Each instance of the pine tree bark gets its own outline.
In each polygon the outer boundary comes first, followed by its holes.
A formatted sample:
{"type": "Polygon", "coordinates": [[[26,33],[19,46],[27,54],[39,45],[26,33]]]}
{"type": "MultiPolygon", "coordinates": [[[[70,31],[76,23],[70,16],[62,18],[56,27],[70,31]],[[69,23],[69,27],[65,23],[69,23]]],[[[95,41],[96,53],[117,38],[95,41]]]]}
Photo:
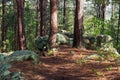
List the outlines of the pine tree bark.
{"type": "Polygon", "coordinates": [[[40,23],[40,36],[44,36],[46,31],[46,12],[47,4],[47,0],[40,0],[41,5],[40,6],[40,14],[41,18],[40,23]]]}
{"type": "MultiPolygon", "coordinates": [[[[14,28],[14,42],[13,47],[14,45],[14,50],[18,50],[18,31],[17,22],[15,19],[14,28]]],[[[13,0],[13,2],[14,14],[15,15],[17,15],[17,6],[15,0],[13,0]]],[[[15,17],[16,20],[16,16],[15,17]]]]}
{"type": "Polygon", "coordinates": [[[79,47],[83,47],[83,28],[84,30],[83,22],[84,8],[84,0],[76,0],[76,7],[75,16],[74,29],[74,33],[73,46],[74,47],[78,48],[79,47]]]}
{"type": "Polygon", "coordinates": [[[112,33],[114,29],[113,28],[113,20],[112,22],[114,15],[114,10],[115,12],[114,7],[114,3],[112,1],[111,5],[112,9],[111,10],[111,27],[110,28],[112,33]]]}
{"type": "Polygon", "coordinates": [[[43,17],[44,15],[43,19],[44,31],[44,35],[47,35],[47,12],[48,0],[43,0],[43,17]]]}
{"type": "Polygon", "coordinates": [[[119,45],[120,41],[120,37],[119,39],[120,35],[119,37],[120,33],[120,1],[119,4],[119,15],[118,22],[117,35],[117,46],[119,46],[120,44],[119,45]]]}
{"type": "Polygon", "coordinates": [[[40,18],[41,16],[40,25],[40,36],[44,36],[44,28],[45,26],[43,24],[43,17],[44,19],[43,12],[43,6],[44,8],[43,4],[43,0],[40,0],[40,18]]]}
{"type": "MultiPolygon", "coordinates": [[[[2,48],[4,45],[4,43],[3,43],[6,39],[6,30],[7,32],[6,21],[5,17],[6,15],[6,0],[2,0],[2,21],[1,25],[2,35],[1,33],[2,41],[2,48]]],[[[3,48],[2,51],[3,53],[3,48]]]]}
{"type": "Polygon", "coordinates": [[[50,27],[49,40],[49,46],[50,48],[54,48],[56,45],[56,39],[58,30],[57,23],[57,0],[50,0],[50,27]]]}
{"type": "Polygon", "coordinates": [[[65,28],[66,20],[66,0],[64,0],[64,7],[63,18],[63,24],[65,28]]]}
{"type": "Polygon", "coordinates": [[[23,50],[26,49],[26,41],[25,32],[24,19],[24,4],[25,0],[16,0],[17,8],[17,18],[18,24],[17,22],[18,26],[17,24],[18,28],[18,37],[19,43],[18,41],[19,50],[23,50]]]}
{"type": "Polygon", "coordinates": [[[40,19],[39,21],[40,15],[39,16],[40,10],[40,0],[37,0],[36,5],[36,39],[38,37],[39,33],[39,24],[40,22],[39,23],[40,19]]]}
{"type": "Polygon", "coordinates": [[[106,9],[106,2],[107,1],[103,0],[102,7],[102,16],[101,16],[104,22],[105,19],[105,15],[106,9]]]}
{"type": "Polygon", "coordinates": [[[106,0],[103,0],[102,4],[102,8],[101,12],[102,10],[101,16],[101,20],[102,18],[103,22],[101,30],[101,34],[105,33],[104,32],[104,24],[105,18],[106,6],[106,0]]]}

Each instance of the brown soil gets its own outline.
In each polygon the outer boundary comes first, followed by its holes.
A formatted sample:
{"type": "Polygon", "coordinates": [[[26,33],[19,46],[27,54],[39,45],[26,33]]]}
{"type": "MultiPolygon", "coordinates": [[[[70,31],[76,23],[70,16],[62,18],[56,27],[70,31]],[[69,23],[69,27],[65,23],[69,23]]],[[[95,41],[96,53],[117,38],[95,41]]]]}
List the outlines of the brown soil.
{"type": "Polygon", "coordinates": [[[27,61],[21,62],[14,64],[11,70],[12,71],[18,71],[23,72],[24,77],[28,80],[120,80],[120,72],[119,68],[120,66],[115,64],[114,62],[103,61],[101,62],[94,59],[89,60],[85,63],[78,63],[77,61],[83,57],[85,57],[87,55],[96,53],[96,51],[80,49],[72,48],[70,48],[66,46],[61,46],[59,50],[56,55],[57,56],[54,56],[40,57],[40,64],[33,65],[31,62],[32,61],[27,61]]]}

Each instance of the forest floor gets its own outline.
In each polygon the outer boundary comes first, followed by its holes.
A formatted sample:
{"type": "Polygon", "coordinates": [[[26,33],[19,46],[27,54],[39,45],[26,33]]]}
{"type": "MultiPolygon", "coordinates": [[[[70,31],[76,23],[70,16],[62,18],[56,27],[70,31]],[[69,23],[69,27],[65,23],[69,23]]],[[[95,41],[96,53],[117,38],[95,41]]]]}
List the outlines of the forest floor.
{"type": "Polygon", "coordinates": [[[28,80],[120,80],[120,66],[115,64],[116,63],[112,62],[104,61],[100,62],[94,59],[91,59],[89,60],[85,63],[78,63],[79,60],[84,57],[90,54],[92,54],[96,53],[96,51],[90,50],[79,49],[67,47],[68,46],[61,46],[59,49],[59,50],[55,56],[51,56],[43,57],[40,56],[40,59],[41,63],[39,64],[34,65],[30,62],[32,61],[27,61],[21,62],[14,64],[11,70],[12,71],[18,71],[23,72],[24,77],[28,80]]]}

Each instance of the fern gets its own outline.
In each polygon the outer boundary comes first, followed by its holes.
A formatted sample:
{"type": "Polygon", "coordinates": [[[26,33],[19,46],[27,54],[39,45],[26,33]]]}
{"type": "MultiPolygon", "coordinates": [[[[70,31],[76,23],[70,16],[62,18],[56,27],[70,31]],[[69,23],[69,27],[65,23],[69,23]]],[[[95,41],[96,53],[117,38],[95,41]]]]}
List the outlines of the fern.
{"type": "Polygon", "coordinates": [[[0,54],[0,62],[4,61],[5,57],[3,54],[0,54]]]}
{"type": "Polygon", "coordinates": [[[0,54],[0,80],[25,80],[25,78],[21,76],[21,73],[19,72],[11,72],[8,70],[12,67],[12,63],[20,61],[28,60],[29,59],[33,59],[34,64],[35,63],[38,63],[39,62],[39,58],[37,54],[32,51],[27,50],[23,50],[21,51],[17,51],[8,56],[4,56],[3,54],[0,54]]]}
{"type": "Polygon", "coordinates": [[[21,73],[19,72],[10,72],[9,69],[13,66],[11,64],[7,63],[3,64],[0,64],[0,80],[25,80],[21,75],[21,73]]]}
{"type": "Polygon", "coordinates": [[[33,59],[34,64],[35,63],[38,63],[39,62],[39,58],[37,54],[32,51],[27,50],[24,50],[20,51],[16,51],[12,54],[10,56],[6,57],[5,62],[9,62],[7,63],[11,62],[9,63],[20,61],[28,60],[29,59],[33,59]]]}

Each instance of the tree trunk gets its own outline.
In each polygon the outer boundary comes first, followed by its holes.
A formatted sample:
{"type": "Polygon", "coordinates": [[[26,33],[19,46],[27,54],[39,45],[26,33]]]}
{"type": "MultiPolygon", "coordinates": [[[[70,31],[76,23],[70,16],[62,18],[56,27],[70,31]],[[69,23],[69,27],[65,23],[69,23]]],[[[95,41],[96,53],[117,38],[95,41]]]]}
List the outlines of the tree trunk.
{"type": "Polygon", "coordinates": [[[57,3],[56,5],[57,1],[58,0],[50,0],[50,28],[49,41],[49,46],[50,48],[54,48],[56,45],[56,39],[58,30],[57,23],[57,3]]]}
{"type": "Polygon", "coordinates": [[[47,0],[40,0],[41,5],[40,6],[40,14],[41,18],[40,23],[41,21],[40,26],[40,36],[44,36],[46,31],[45,28],[46,30],[46,12],[47,4],[47,0]]]}
{"type": "MultiPolygon", "coordinates": [[[[14,45],[14,50],[17,50],[18,48],[18,31],[17,22],[15,19],[14,28],[14,42],[13,47],[14,45]]],[[[14,15],[18,15],[17,14],[17,6],[15,1],[13,0],[13,3],[14,7],[13,5],[14,11],[14,15]]],[[[16,20],[16,16],[15,17],[16,20]]]]}
{"type": "Polygon", "coordinates": [[[40,18],[41,16],[40,25],[40,36],[44,36],[44,27],[45,27],[43,23],[43,17],[44,19],[43,12],[43,6],[44,8],[43,4],[43,0],[40,0],[40,18]]]}
{"type": "Polygon", "coordinates": [[[16,0],[17,6],[17,14],[18,28],[18,37],[19,43],[18,41],[19,50],[23,50],[26,49],[26,43],[25,32],[24,19],[24,4],[25,0],[16,0]]]}
{"type": "Polygon", "coordinates": [[[102,7],[102,16],[101,16],[104,22],[105,19],[105,15],[106,9],[106,2],[107,1],[103,0],[102,7]]]}
{"type": "Polygon", "coordinates": [[[120,2],[119,4],[119,15],[118,22],[117,35],[117,46],[119,46],[120,44],[119,43],[120,37],[119,39],[120,35],[120,2]]]}
{"type": "Polygon", "coordinates": [[[48,34],[47,33],[47,12],[48,0],[43,0],[43,17],[44,15],[43,19],[44,31],[44,35],[48,34]]]}
{"type": "Polygon", "coordinates": [[[96,17],[99,18],[101,17],[101,5],[102,4],[98,3],[93,2],[96,4],[94,4],[96,12],[96,17]]]}
{"type": "Polygon", "coordinates": [[[115,11],[114,8],[114,3],[112,1],[111,6],[112,7],[111,14],[111,28],[110,26],[111,32],[113,32],[113,23],[114,11],[115,11]]]}
{"type": "Polygon", "coordinates": [[[101,34],[105,33],[104,32],[104,24],[105,18],[106,6],[106,2],[107,1],[103,0],[102,5],[102,6],[101,10],[102,8],[101,12],[102,10],[101,16],[101,20],[102,18],[103,22],[101,30],[101,34]]]}
{"type": "Polygon", "coordinates": [[[76,9],[75,16],[74,29],[74,34],[73,47],[83,47],[83,29],[84,29],[83,25],[83,21],[84,9],[84,0],[76,0],[76,9]]]}
{"type": "Polygon", "coordinates": [[[65,28],[66,20],[66,0],[64,0],[64,7],[63,18],[63,24],[65,28]]]}
{"type": "Polygon", "coordinates": [[[38,37],[39,33],[39,19],[40,15],[39,17],[40,7],[40,0],[37,0],[36,5],[36,39],[38,37]]]}
{"type": "MultiPolygon", "coordinates": [[[[6,21],[5,17],[6,15],[6,0],[2,0],[2,21],[1,25],[2,35],[1,33],[2,38],[2,48],[4,45],[4,43],[3,42],[7,39],[5,38],[6,36],[6,30],[7,32],[6,21]]],[[[3,48],[2,50],[3,53],[3,48]]]]}

